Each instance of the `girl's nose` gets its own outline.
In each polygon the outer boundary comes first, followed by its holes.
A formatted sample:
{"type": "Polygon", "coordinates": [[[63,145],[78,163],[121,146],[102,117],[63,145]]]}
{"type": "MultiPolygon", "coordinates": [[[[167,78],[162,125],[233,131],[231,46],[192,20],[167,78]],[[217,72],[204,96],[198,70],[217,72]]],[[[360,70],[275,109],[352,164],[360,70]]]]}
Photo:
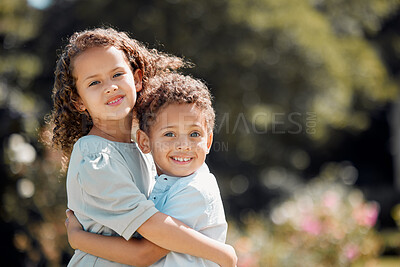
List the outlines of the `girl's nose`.
{"type": "Polygon", "coordinates": [[[105,91],[107,95],[108,94],[115,92],[118,88],[116,85],[112,84],[110,85],[108,85],[105,91]]]}

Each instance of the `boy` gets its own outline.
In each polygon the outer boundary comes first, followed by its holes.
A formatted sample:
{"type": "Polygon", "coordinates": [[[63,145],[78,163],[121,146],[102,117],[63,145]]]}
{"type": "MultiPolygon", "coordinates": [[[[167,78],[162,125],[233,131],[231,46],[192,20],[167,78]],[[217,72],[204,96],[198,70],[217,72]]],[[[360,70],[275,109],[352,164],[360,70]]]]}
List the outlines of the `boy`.
{"type": "MultiPolygon", "coordinates": [[[[227,227],[221,198],[215,178],[204,163],[212,143],[215,114],[211,102],[211,96],[206,86],[201,82],[193,78],[173,73],[152,78],[149,82],[148,90],[138,99],[136,112],[140,128],[137,133],[137,143],[143,152],[152,154],[157,170],[156,182],[150,197],[158,210],[179,220],[196,230],[214,239],[225,242],[227,227]]],[[[134,252],[133,247],[128,247],[126,241],[119,237],[121,243],[108,241],[111,237],[97,236],[90,245],[86,236],[92,234],[81,231],[72,214],[68,213],[70,221],[67,227],[69,238],[71,245],[88,253],[95,254],[106,259],[129,264],[130,255],[134,252]],[[117,251],[111,259],[110,255],[112,250],[117,251]]],[[[217,264],[207,260],[180,253],[170,252],[152,266],[217,266],[217,264]]]]}

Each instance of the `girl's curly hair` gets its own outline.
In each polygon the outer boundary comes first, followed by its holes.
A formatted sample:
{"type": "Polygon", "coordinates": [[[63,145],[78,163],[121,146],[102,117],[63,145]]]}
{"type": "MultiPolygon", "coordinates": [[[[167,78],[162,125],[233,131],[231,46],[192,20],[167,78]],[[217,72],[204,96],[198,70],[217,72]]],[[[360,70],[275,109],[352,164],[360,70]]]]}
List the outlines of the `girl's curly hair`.
{"type": "Polygon", "coordinates": [[[158,75],[150,79],[148,89],[138,98],[135,111],[139,124],[139,128],[148,134],[151,132],[151,126],[155,121],[159,112],[171,104],[194,104],[205,117],[207,129],[210,134],[213,131],[215,119],[215,112],[212,106],[212,97],[206,85],[201,81],[190,76],[176,73],[167,73],[160,75],[158,75]]]}
{"type": "Polygon", "coordinates": [[[53,108],[47,119],[47,121],[53,129],[52,144],[56,149],[61,149],[65,157],[68,159],[72,150],[74,143],[81,137],[88,134],[93,125],[90,115],[86,112],[78,111],[75,105],[79,97],[76,87],[76,82],[73,76],[73,60],[80,54],[91,47],[113,46],[122,51],[130,64],[133,72],[137,69],[143,70],[142,90],[139,94],[146,91],[148,82],[150,78],[158,74],[176,70],[180,68],[190,66],[183,59],[160,52],[155,49],[148,49],[141,43],[136,40],[129,37],[127,33],[117,31],[111,28],[96,28],[74,33],[70,38],[68,43],[63,50],[57,62],[55,72],[55,79],[52,94],[53,108]]]}

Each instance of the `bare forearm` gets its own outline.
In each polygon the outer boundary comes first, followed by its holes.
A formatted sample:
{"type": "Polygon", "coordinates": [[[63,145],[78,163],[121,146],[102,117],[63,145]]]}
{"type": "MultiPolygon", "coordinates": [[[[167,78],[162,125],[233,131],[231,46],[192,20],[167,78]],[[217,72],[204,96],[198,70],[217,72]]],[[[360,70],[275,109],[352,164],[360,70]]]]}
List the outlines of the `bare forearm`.
{"type": "Polygon", "coordinates": [[[158,246],[145,239],[140,240],[134,239],[127,241],[121,237],[111,236],[107,236],[81,231],[72,234],[73,242],[76,248],[92,255],[123,264],[139,266],[147,266],[152,264],[170,252],[158,246]]]}
{"type": "Polygon", "coordinates": [[[210,238],[196,231],[175,219],[162,213],[156,213],[140,227],[137,230],[142,236],[154,243],[166,249],[173,251],[207,259],[217,263],[223,266],[235,266],[236,262],[236,255],[231,251],[227,245],[210,238]]]}

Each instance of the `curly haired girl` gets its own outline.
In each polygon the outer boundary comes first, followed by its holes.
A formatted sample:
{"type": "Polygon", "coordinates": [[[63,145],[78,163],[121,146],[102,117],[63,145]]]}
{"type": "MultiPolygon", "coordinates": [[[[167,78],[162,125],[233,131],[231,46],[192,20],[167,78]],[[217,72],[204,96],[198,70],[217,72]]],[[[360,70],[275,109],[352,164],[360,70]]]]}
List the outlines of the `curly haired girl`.
{"type": "MultiPolygon", "coordinates": [[[[136,144],[131,141],[132,114],[136,101],[137,93],[146,90],[148,79],[157,74],[175,70],[185,65],[182,59],[148,49],[125,33],[109,29],[99,28],[76,33],[71,37],[57,63],[53,93],[54,108],[52,112],[51,121],[54,125],[53,134],[53,142],[56,147],[60,148],[69,159],[67,178],[67,186],[68,208],[74,211],[84,230],[104,235],[119,235],[135,244],[132,254],[135,265],[149,265],[164,256],[170,250],[205,258],[225,266],[234,266],[235,256],[232,248],[208,238],[188,227],[179,221],[158,211],[153,202],[147,199],[154,183],[150,177],[154,177],[154,167],[152,159],[141,152],[136,144]],[[136,231],[146,239],[130,239],[136,231]]],[[[76,250],[68,266],[122,266],[104,259],[76,250]]]]}
{"type": "MultiPolygon", "coordinates": [[[[156,182],[149,198],[155,203],[157,209],[162,212],[178,219],[194,229],[214,239],[224,242],[227,234],[227,225],[222,201],[216,179],[213,174],[209,172],[205,160],[212,144],[215,113],[212,107],[211,95],[204,83],[189,76],[174,73],[165,75],[159,75],[151,79],[149,88],[137,102],[137,112],[140,128],[137,132],[137,143],[143,152],[152,154],[157,170],[156,182]]],[[[67,233],[73,232],[68,239],[78,248],[89,253],[96,253],[107,259],[130,264],[130,256],[132,249],[126,246],[125,240],[120,237],[108,237],[83,231],[73,214],[69,212],[67,229],[67,233]]],[[[209,267],[214,267],[218,265],[204,259],[180,253],[171,252],[151,266],[156,267],[194,266],[209,267]]]]}
{"type": "Polygon", "coordinates": [[[52,96],[54,105],[51,115],[50,122],[54,126],[53,131],[53,144],[56,148],[61,149],[68,159],[71,153],[73,144],[81,137],[87,135],[91,129],[93,125],[92,119],[88,113],[77,108],[76,104],[79,96],[76,86],[76,78],[73,74],[73,60],[79,55],[90,48],[112,46],[123,52],[126,59],[132,70],[140,70],[142,75],[141,86],[145,90],[149,78],[159,73],[177,69],[189,65],[180,58],[165,54],[154,49],[149,49],[136,40],[129,37],[126,33],[117,31],[111,28],[96,28],[96,29],[77,32],[70,37],[69,42],[58,59],[55,74],[55,79],[52,96]]]}

